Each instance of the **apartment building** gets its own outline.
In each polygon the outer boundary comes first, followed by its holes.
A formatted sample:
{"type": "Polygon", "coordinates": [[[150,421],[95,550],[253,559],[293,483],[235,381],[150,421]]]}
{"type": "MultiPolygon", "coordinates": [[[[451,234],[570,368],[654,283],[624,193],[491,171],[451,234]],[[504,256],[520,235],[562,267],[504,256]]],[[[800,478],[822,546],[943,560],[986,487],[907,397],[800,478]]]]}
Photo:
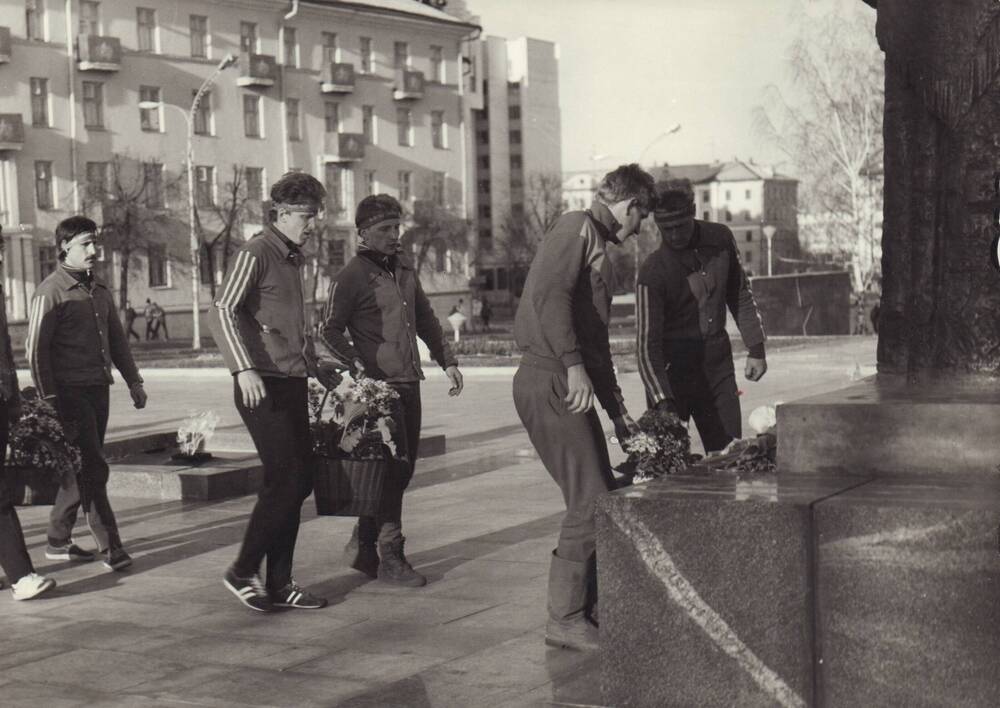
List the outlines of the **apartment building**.
{"type": "MultiPolygon", "coordinates": [[[[6,278],[11,318],[23,318],[35,285],[56,266],[52,231],[60,219],[87,208],[89,195],[106,188],[115,164],[143,178],[145,206],[174,224],[161,243],[148,243],[134,258],[128,293],[135,304],[150,296],[171,312],[190,313],[191,293],[185,161],[190,120],[195,203],[203,225],[213,228],[213,205],[223,198],[235,164],[244,169],[246,196],[260,208],[273,181],[289,170],[304,170],[324,181],[330,194],[326,217],[334,236],[314,267],[318,293],[326,293],[322,274],[340,266],[354,251],[353,207],[364,195],[388,191],[412,209],[418,199],[432,200],[460,217],[470,218],[469,113],[464,87],[467,47],[480,28],[414,0],[358,0],[354,2],[236,0],[155,2],[143,0],[0,0],[0,143],[0,222],[8,239],[6,278]],[[197,111],[189,114],[195,93],[214,75],[197,111]],[[219,70],[229,54],[237,61],[219,70]]],[[[443,288],[468,289],[467,253],[447,254],[438,282],[443,288]]],[[[103,253],[106,279],[119,288],[120,253],[103,253]]],[[[211,282],[222,274],[201,269],[202,303],[209,303],[211,282]]]]}

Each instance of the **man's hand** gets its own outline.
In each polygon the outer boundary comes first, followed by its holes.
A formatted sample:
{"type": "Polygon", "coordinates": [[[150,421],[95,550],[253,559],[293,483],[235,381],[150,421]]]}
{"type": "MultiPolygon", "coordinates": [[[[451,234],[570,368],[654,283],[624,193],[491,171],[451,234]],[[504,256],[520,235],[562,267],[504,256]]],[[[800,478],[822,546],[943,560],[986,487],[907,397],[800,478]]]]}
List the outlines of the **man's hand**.
{"type": "Polygon", "coordinates": [[[462,391],[464,386],[463,377],[456,364],[446,368],[445,372],[451,383],[451,387],[449,390],[449,396],[458,396],[462,391]]]}
{"type": "Polygon", "coordinates": [[[266,391],[262,377],[255,370],[250,369],[241,371],[237,375],[237,382],[241,390],[244,405],[249,409],[253,410],[263,401],[266,396],[266,391]]]}
{"type": "Polygon", "coordinates": [[[567,379],[568,393],[564,400],[570,413],[586,413],[593,408],[594,391],[592,382],[582,363],[567,368],[567,379]]]}
{"type": "Polygon", "coordinates": [[[679,415],[676,403],[673,399],[665,398],[658,402],[655,406],[656,410],[669,412],[675,415],[679,415]]]}
{"type": "Polygon", "coordinates": [[[316,367],[315,377],[323,387],[328,390],[332,390],[337,388],[343,380],[343,376],[334,365],[317,364],[316,367]]]}
{"type": "Polygon", "coordinates": [[[359,359],[355,359],[352,364],[351,372],[352,378],[358,379],[357,378],[364,375],[365,371],[364,363],[359,359]]]}
{"type": "Polygon", "coordinates": [[[627,412],[623,412],[621,415],[613,419],[613,423],[616,437],[620,443],[640,431],[639,427],[627,412]]]}
{"type": "Polygon", "coordinates": [[[144,390],[142,382],[135,382],[130,386],[129,391],[132,398],[134,407],[137,409],[143,409],[147,402],[147,395],[144,390]]]}
{"type": "Polygon", "coordinates": [[[762,378],[767,370],[766,360],[762,358],[758,359],[757,358],[747,357],[745,368],[745,377],[749,380],[755,382],[762,378]]]}

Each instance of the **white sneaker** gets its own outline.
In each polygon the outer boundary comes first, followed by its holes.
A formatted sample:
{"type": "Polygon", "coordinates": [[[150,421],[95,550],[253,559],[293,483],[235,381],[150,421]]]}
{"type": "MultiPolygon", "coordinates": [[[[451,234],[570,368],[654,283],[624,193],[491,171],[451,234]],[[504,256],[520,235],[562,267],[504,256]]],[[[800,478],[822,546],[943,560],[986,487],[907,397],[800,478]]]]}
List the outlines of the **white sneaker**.
{"type": "Polygon", "coordinates": [[[15,600],[26,600],[31,599],[55,587],[56,583],[53,579],[45,577],[33,572],[23,577],[11,586],[12,593],[15,600]]]}

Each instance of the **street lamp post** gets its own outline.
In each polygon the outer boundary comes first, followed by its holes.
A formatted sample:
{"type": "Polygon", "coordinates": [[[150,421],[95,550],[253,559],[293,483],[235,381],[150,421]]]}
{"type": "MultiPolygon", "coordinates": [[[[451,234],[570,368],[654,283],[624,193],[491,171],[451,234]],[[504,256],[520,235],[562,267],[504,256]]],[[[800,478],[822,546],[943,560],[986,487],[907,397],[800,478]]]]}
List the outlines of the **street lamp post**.
{"type": "Polygon", "coordinates": [[[773,253],[772,240],[777,230],[775,226],[769,224],[762,227],[762,231],[766,239],[767,243],[768,258],[767,263],[767,275],[769,276],[773,275],[773,253]]]}
{"type": "Polygon", "coordinates": [[[200,241],[196,227],[194,183],[193,145],[195,116],[202,100],[221,72],[236,63],[237,59],[233,54],[228,54],[219,63],[213,72],[203,82],[194,96],[190,109],[186,112],[178,106],[171,104],[165,104],[160,101],[139,102],[139,108],[154,109],[162,105],[178,110],[185,120],[187,131],[186,158],[189,229],[189,242],[191,262],[192,314],[192,349],[197,350],[201,349],[200,316],[200,241]]]}

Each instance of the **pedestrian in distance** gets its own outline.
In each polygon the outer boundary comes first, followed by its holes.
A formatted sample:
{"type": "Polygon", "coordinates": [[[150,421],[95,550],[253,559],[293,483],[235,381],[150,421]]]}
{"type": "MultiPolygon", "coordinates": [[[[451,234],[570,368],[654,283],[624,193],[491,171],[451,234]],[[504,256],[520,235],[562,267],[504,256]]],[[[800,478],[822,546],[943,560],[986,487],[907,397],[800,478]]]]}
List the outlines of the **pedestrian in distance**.
{"type": "Polygon", "coordinates": [[[163,333],[163,339],[167,342],[169,339],[169,335],[167,327],[166,312],[155,300],[152,304],[154,321],[154,331],[158,339],[161,329],[163,333]]]}
{"type": "MultiPolygon", "coordinates": [[[[56,581],[36,573],[25,543],[24,536],[14,504],[15,484],[14,471],[7,468],[5,464],[10,427],[19,417],[20,394],[6,316],[5,295],[2,282],[0,282],[0,566],[11,586],[12,594],[15,600],[31,599],[53,588],[56,581]]],[[[4,251],[4,242],[0,225],[0,266],[2,266],[4,251]]]]}
{"type": "Polygon", "coordinates": [[[145,324],[145,340],[148,341],[157,337],[155,310],[151,301],[148,297],[147,297],[144,308],[143,313],[145,324]]]}
{"type": "Polygon", "coordinates": [[[224,572],[223,583],[247,608],[266,613],[278,608],[320,609],[328,602],[302,589],[292,577],[294,551],[299,529],[302,503],[312,490],[313,467],[308,410],[308,376],[315,376],[330,389],[340,380],[318,371],[311,330],[304,308],[302,274],[305,259],[300,246],[317,230],[316,219],[327,195],[321,183],[307,173],[289,172],[274,184],[269,195],[272,201],[267,226],[238,249],[219,290],[211,315],[212,332],[234,380],[234,403],[252,438],[263,465],[263,481],[235,562],[224,572]],[[266,580],[262,581],[258,571],[266,558],[266,580]]]}
{"type": "Polygon", "coordinates": [[[424,378],[417,349],[417,336],[426,344],[434,361],[446,371],[452,397],[462,393],[463,379],[442,328],[424,292],[412,263],[403,255],[399,239],[402,209],[398,201],[387,193],[365,197],[356,210],[356,225],[361,244],[357,255],[332,279],[320,334],[326,347],[354,376],[363,375],[387,382],[399,395],[400,403],[397,424],[405,457],[398,474],[390,476],[378,516],[361,516],[344,551],[349,566],[385,583],[415,587],[426,585],[426,578],[412,567],[405,555],[402,528],[402,497],[414,473],[421,427],[420,381],[424,378]]]}
{"type": "Polygon", "coordinates": [[[45,556],[51,560],[92,561],[95,555],[73,543],[72,532],[81,506],[106,568],[119,571],[133,564],[125,550],[107,492],[109,469],[102,452],[109,412],[109,387],[113,383],[112,366],[116,367],[125,381],[136,409],[145,408],[147,397],[109,288],[92,274],[97,258],[97,225],[87,217],[73,215],[57,225],[55,241],[60,265],[37,287],[31,303],[26,350],[37,393],[54,406],[69,435],[74,437],[83,457],[80,471],[61,482],[50,516],[45,556]]]}
{"type": "Polygon", "coordinates": [[[125,327],[127,335],[130,338],[134,336],[138,342],[142,340],[139,335],[134,329],[134,323],[137,316],[136,310],[132,306],[130,302],[126,302],[125,315],[125,327]]]}
{"type": "Polygon", "coordinates": [[[685,421],[693,417],[706,452],[720,451],[741,435],[741,414],[731,344],[726,328],[726,309],[732,314],[748,352],[744,370],[746,379],[757,382],[767,370],[762,321],[731,230],[723,224],[696,220],[693,190],[686,179],[658,183],[654,218],[663,240],[659,248],[647,257],[640,267],[636,297],[638,362],[649,408],[668,409],[685,421]]]}
{"type": "Polygon", "coordinates": [[[492,312],[489,300],[484,296],[482,299],[482,303],[480,315],[484,333],[489,331],[490,320],[492,312]]]}
{"type": "Polygon", "coordinates": [[[610,352],[608,331],[614,278],[609,249],[637,233],[652,205],[654,179],[635,163],[617,168],[603,177],[590,210],[565,212],[543,238],[530,267],[515,318],[514,337],[523,354],[512,384],[516,410],[543,464],[561,490],[567,506],[556,549],[552,551],[548,585],[548,619],[545,632],[547,645],[589,651],[597,648],[596,571],[594,510],[596,498],[615,486],[603,429],[594,407],[595,396],[613,423],[617,436],[623,440],[638,430],[624,403],[610,352]]]}
{"type": "Polygon", "coordinates": [[[879,322],[880,306],[879,302],[876,302],[871,309],[870,316],[873,331],[877,336],[878,332],[879,322]]]}

